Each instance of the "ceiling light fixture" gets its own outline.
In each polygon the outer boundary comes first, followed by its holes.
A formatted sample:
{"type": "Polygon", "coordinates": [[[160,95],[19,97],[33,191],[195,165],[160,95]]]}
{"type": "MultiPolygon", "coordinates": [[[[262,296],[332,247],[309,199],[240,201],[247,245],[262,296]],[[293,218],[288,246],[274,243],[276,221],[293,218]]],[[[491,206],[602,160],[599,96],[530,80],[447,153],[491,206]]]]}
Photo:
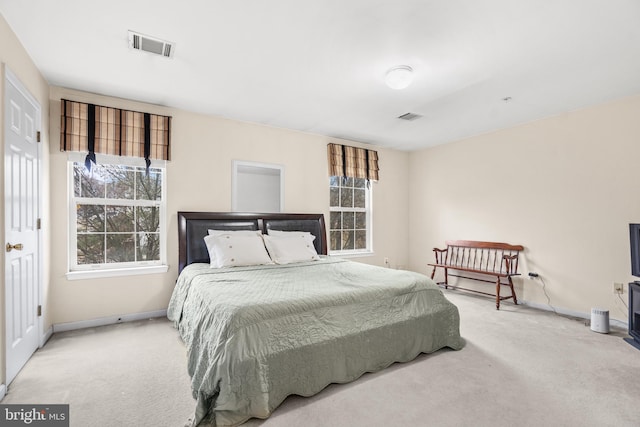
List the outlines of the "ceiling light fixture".
{"type": "Polygon", "coordinates": [[[396,66],[387,71],[385,79],[386,84],[391,88],[398,90],[403,89],[409,86],[413,79],[413,71],[411,67],[406,65],[399,65],[401,66],[396,66]]]}

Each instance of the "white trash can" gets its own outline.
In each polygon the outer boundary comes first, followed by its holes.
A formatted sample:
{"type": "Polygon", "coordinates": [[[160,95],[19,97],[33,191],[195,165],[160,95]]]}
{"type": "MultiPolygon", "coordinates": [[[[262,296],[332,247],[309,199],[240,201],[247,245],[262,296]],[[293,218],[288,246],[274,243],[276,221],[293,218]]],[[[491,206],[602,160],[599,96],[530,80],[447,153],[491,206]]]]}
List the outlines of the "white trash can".
{"type": "Polygon", "coordinates": [[[590,326],[591,330],[600,333],[609,333],[610,329],[609,320],[609,311],[607,310],[596,308],[591,308],[591,319],[590,326]]]}

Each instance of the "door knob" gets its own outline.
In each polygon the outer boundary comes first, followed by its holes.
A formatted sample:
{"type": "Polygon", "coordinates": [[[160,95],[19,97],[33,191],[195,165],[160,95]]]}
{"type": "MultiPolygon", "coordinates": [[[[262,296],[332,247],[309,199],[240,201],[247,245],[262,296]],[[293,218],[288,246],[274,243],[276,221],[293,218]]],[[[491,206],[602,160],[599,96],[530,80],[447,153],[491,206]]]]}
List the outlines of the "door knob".
{"type": "Polygon", "coordinates": [[[10,252],[13,249],[18,250],[22,250],[23,248],[23,244],[20,243],[18,244],[13,245],[9,243],[7,243],[6,246],[6,252],[10,252]]]}

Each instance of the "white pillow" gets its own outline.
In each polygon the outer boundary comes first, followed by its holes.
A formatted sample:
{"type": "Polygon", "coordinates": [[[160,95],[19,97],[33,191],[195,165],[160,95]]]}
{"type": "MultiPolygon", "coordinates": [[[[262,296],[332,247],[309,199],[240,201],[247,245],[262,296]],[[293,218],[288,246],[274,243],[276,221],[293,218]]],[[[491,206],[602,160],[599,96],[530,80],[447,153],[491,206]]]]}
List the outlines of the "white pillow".
{"type": "Polygon", "coordinates": [[[305,235],[291,236],[281,237],[280,235],[276,236],[270,235],[263,235],[264,241],[270,256],[273,261],[278,264],[285,264],[308,261],[315,261],[320,259],[313,244],[313,238],[305,235]]]}
{"type": "MultiPolygon", "coordinates": [[[[208,235],[214,236],[231,235],[233,236],[238,235],[256,235],[260,236],[262,235],[261,231],[257,230],[226,230],[208,229],[208,235]]],[[[213,252],[209,251],[211,265],[216,265],[217,263],[215,259],[215,251],[213,252]]]]}
{"type": "Polygon", "coordinates": [[[309,232],[297,231],[285,231],[268,229],[267,231],[269,235],[279,237],[308,236],[311,240],[311,241],[315,240],[316,236],[315,236],[309,232]]]}
{"type": "Polygon", "coordinates": [[[255,234],[238,235],[226,234],[218,236],[208,235],[204,237],[210,257],[212,268],[217,268],[239,266],[256,265],[273,264],[266,250],[262,238],[255,234]]]}

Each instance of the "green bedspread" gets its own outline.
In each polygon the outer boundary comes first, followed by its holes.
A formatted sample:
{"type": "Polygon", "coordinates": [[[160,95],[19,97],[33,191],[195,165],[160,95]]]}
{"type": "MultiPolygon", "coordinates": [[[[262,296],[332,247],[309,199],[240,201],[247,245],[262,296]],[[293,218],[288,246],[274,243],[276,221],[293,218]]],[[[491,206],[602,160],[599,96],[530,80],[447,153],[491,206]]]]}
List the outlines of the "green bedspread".
{"type": "Polygon", "coordinates": [[[465,344],[459,333],[459,316],[457,308],[445,298],[440,289],[425,275],[373,266],[324,256],[320,261],[290,265],[276,265],[211,269],[208,264],[190,264],[181,273],[168,308],[168,316],[177,327],[188,349],[188,371],[191,376],[193,394],[197,401],[194,425],[237,425],[252,417],[265,418],[290,394],[309,396],[317,393],[329,384],[349,382],[368,372],[378,371],[393,363],[410,361],[419,354],[433,352],[445,346],[458,350],[465,344]]]}

